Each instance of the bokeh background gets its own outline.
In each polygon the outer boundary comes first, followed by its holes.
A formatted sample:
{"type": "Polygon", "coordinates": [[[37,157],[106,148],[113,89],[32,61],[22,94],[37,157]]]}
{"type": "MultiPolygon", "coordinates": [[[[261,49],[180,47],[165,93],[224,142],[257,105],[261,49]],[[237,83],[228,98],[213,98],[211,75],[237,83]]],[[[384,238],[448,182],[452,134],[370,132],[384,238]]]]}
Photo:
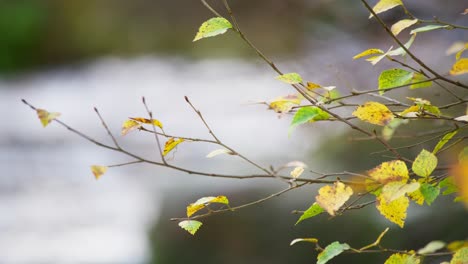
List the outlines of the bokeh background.
{"type": "MultiPolygon", "coordinates": [[[[164,123],[167,132],[186,136],[209,138],[209,134],[183,99],[185,95],[200,109],[219,137],[230,146],[261,164],[279,166],[295,159],[307,163],[311,169],[323,172],[370,169],[387,158],[367,153],[382,149],[371,142],[348,140],[354,136],[346,127],[336,124],[319,123],[299,128],[288,138],[289,115],[280,118],[263,104],[251,104],[291,93],[290,87],[274,80],[275,74],[232,31],[219,37],[191,43],[199,25],[212,16],[199,1],[125,0],[82,1],[32,0],[2,0],[0,4],[0,109],[4,117],[0,131],[0,263],[313,263],[317,253],[310,244],[288,247],[291,240],[298,237],[318,237],[323,245],[338,240],[358,247],[372,241],[387,226],[392,227],[384,242],[387,247],[417,249],[435,239],[449,241],[467,238],[466,212],[462,205],[451,203],[452,197],[440,197],[430,208],[411,206],[404,230],[383,219],[374,207],[350,212],[339,218],[329,219],[324,215],[294,226],[298,216],[291,214],[292,210],[305,210],[314,200],[317,187],[307,187],[254,207],[205,219],[201,229],[194,238],[178,227],[170,218],[184,216],[186,205],[203,196],[226,194],[234,205],[258,199],[284,188],[284,184],[273,180],[231,180],[199,177],[148,165],[136,165],[112,169],[97,182],[88,168],[93,164],[113,164],[128,161],[127,157],[98,148],[55,124],[43,129],[33,112],[19,101],[22,97],[36,106],[62,113],[62,120],[97,139],[110,142],[92,108],[98,107],[112,130],[118,135],[122,123],[128,116],[146,116],[140,97],[145,96],[156,117],[164,123]]],[[[342,94],[354,89],[375,89],[379,72],[393,65],[385,61],[374,67],[363,61],[352,61],[352,56],[365,49],[374,47],[386,50],[394,44],[369,16],[359,1],[333,0],[308,1],[300,0],[258,0],[254,1],[230,1],[245,34],[286,72],[298,72],[308,80],[326,85],[336,85],[342,94]]],[[[192,169],[238,174],[257,173],[256,169],[229,155],[208,159],[204,156],[217,147],[204,144],[183,143],[171,158],[171,162],[192,169]]],[[[419,35],[413,46],[414,51],[438,71],[447,72],[454,59],[444,54],[453,41],[466,40],[466,33],[454,30],[432,32],[419,35]]],[[[467,25],[467,17],[459,14],[467,7],[463,1],[407,1],[406,5],[417,17],[430,18],[435,15],[450,22],[467,25]]],[[[158,158],[153,136],[135,132],[117,139],[126,147],[150,158],[158,158]]],[[[336,258],[331,263],[383,263],[386,255],[352,255],[336,258]]],[[[394,95],[401,97],[422,95],[440,105],[451,99],[436,89],[394,95]]],[[[404,16],[402,10],[397,8],[383,16],[389,24],[404,16]]],[[[408,149],[407,155],[416,155],[420,149],[408,149]]],[[[225,14],[218,0],[212,4],[225,14]]]]}

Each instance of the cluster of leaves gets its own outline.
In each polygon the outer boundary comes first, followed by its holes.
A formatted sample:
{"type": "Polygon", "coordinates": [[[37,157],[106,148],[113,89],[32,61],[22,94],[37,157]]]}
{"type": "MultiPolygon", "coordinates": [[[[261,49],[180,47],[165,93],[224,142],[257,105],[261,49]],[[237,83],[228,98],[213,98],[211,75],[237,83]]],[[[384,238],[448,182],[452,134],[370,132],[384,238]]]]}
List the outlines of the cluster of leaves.
{"type": "MultiPolygon", "coordinates": [[[[35,110],[44,127],[54,120],[71,131],[99,146],[123,153],[136,160],[127,163],[107,166],[93,165],[90,170],[98,180],[109,168],[143,162],[205,176],[235,178],[273,178],[288,183],[288,188],[256,201],[234,207],[230,206],[228,198],[224,195],[203,197],[186,207],[186,217],[173,219],[179,221],[179,226],[194,236],[203,224],[199,219],[213,214],[236,210],[260,203],[294,189],[310,184],[325,184],[319,190],[311,206],[300,215],[296,225],[307,219],[326,213],[332,217],[340,216],[348,210],[361,208],[373,204],[383,217],[400,228],[404,227],[410,200],[419,205],[431,205],[439,195],[457,194],[454,202],[463,202],[468,208],[468,147],[464,147],[458,154],[458,160],[449,166],[440,166],[438,155],[468,138],[455,136],[468,127],[468,113],[454,117],[441,113],[446,109],[460,105],[466,105],[468,101],[444,86],[441,81],[466,90],[468,85],[446,78],[468,73],[468,58],[463,58],[463,53],[468,47],[468,43],[462,42],[454,43],[447,53],[455,56],[455,62],[446,74],[439,74],[416,57],[410,50],[418,34],[437,30],[468,29],[468,28],[439,21],[418,19],[408,11],[401,0],[380,0],[372,9],[365,0],[361,0],[370,13],[369,18],[375,18],[397,43],[399,48],[390,47],[386,51],[376,48],[368,49],[356,55],[353,59],[364,58],[374,66],[385,58],[401,66],[381,71],[376,85],[378,89],[366,91],[353,91],[348,95],[341,95],[335,86],[324,86],[304,79],[298,72],[284,73],[250,42],[240,29],[226,0],[222,0],[231,17],[231,21],[223,17],[207,3],[202,1],[216,16],[204,22],[200,27],[193,41],[216,36],[231,31],[236,32],[278,74],[275,79],[293,87],[297,93],[278,97],[267,103],[268,107],[281,116],[292,115],[289,136],[299,126],[316,122],[333,121],[342,122],[371,140],[375,140],[392,153],[393,157],[362,173],[342,173],[320,174],[318,178],[308,178],[302,175],[306,172],[307,165],[298,161],[290,162],[276,169],[267,169],[240,154],[220,141],[209,127],[200,112],[186,99],[211,134],[213,140],[200,139],[167,135],[162,123],[153,117],[143,99],[150,118],[132,117],[124,121],[120,132],[122,136],[137,130],[154,134],[159,148],[161,161],[152,161],[122,149],[96,109],[96,111],[115,146],[105,145],[74,129],[57,119],[61,114],[35,108],[23,101],[35,110]],[[168,163],[166,156],[180,144],[187,141],[215,144],[221,147],[207,154],[207,159],[223,154],[237,156],[266,174],[241,176],[192,171],[168,163]],[[415,120],[441,121],[454,126],[439,133],[430,140],[439,139],[431,151],[421,148],[417,156],[410,158],[404,157],[390,143],[398,128],[415,120]],[[423,98],[406,97],[410,104],[383,95],[393,90],[403,88],[416,89],[434,87],[438,85],[458,101],[442,107],[423,98]],[[378,15],[396,7],[404,8],[406,16],[388,28],[378,15]],[[349,98],[359,98],[365,95],[370,95],[382,100],[353,103],[344,102],[349,98]],[[352,106],[351,117],[340,116],[331,110],[352,106]],[[404,44],[396,37],[413,26],[408,41],[404,44]],[[421,69],[399,60],[399,57],[411,58],[421,69]],[[372,133],[361,127],[360,121],[374,128],[372,133]],[[350,176],[349,180],[344,180],[339,177],[331,180],[323,179],[331,176],[350,176]],[[281,175],[281,171],[290,167],[289,176],[281,175]],[[167,140],[160,146],[160,136],[167,140]],[[364,196],[368,201],[360,204],[364,196]],[[375,128],[381,128],[380,136],[375,128]]],[[[377,246],[383,252],[394,252],[385,263],[421,263],[422,259],[444,248],[448,251],[436,253],[453,255],[450,264],[468,263],[468,241],[458,241],[447,244],[435,240],[417,251],[411,250],[391,250],[381,247],[380,242],[388,228],[372,244],[356,249],[345,243],[334,242],[322,249],[316,238],[302,238],[292,241],[291,245],[300,242],[312,242],[320,252],[317,259],[317,264],[323,264],[343,252],[361,253],[377,246]]],[[[415,147],[422,145],[422,141],[410,146],[415,147]]]]}

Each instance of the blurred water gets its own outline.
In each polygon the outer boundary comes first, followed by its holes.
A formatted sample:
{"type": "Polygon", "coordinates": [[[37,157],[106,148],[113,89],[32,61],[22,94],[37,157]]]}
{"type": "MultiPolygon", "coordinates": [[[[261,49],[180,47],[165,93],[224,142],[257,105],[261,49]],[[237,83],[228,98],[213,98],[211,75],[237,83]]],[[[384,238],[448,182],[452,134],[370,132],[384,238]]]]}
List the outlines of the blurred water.
{"type": "MultiPolygon", "coordinates": [[[[140,97],[145,96],[156,117],[163,122],[168,133],[189,136],[209,138],[209,134],[182,98],[186,94],[204,114],[220,138],[243,153],[263,163],[299,159],[313,145],[313,141],[305,143],[287,137],[288,118],[279,119],[263,105],[246,105],[253,100],[267,100],[290,92],[289,87],[274,80],[271,72],[262,64],[254,64],[241,61],[211,61],[193,62],[172,58],[143,57],[132,60],[106,59],[80,67],[43,72],[17,80],[1,81],[0,86],[0,109],[10,121],[2,126],[0,133],[0,164],[2,171],[0,178],[0,263],[133,263],[144,262],[148,255],[147,231],[150,223],[158,214],[160,197],[166,192],[175,189],[179,191],[211,185],[239,187],[245,184],[238,181],[203,179],[152,166],[140,165],[112,169],[99,181],[94,180],[88,167],[93,164],[113,164],[129,160],[121,155],[100,149],[55,124],[43,129],[34,112],[20,102],[22,97],[36,106],[63,113],[61,119],[70,125],[100,140],[110,142],[91,107],[97,106],[113,131],[118,135],[122,121],[131,116],[146,116],[140,97]],[[280,157],[273,157],[276,151],[284,152],[280,157]]],[[[180,146],[172,162],[191,168],[235,173],[259,172],[230,157],[218,157],[209,161],[203,156],[217,147],[187,143],[180,146]]],[[[123,145],[143,155],[157,159],[153,137],[135,131],[124,138],[118,137],[123,145]]]]}

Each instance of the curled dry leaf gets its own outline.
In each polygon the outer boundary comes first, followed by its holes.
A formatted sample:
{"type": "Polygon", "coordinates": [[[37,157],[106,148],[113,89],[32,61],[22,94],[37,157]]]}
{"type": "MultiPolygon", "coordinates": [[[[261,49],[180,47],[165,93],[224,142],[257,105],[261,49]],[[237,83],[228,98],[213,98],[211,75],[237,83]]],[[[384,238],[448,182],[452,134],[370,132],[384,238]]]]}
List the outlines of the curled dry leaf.
{"type": "Polygon", "coordinates": [[[176,146],[186,140],[179,138],[180,139],[169,138],[165,144],[163,152],[163,156],[165,156],[176,147],[176,146]]]}
{"type": "Polygon", "coordinates": [[[231,150],[226,149],[222,148],[224,149],[219,149],[212,151],[208,154],[205,156],[208,158],[210,158],[223,154],[235,155],[234,154],[231,150]]]}
{"type": "Polygon", "coordinates": [[[121,131],[121,135],[124,136],[128,134],[128,133],[137,129],[141,128],[141,124],[138,122],[134,120],[127,120],[123,123],[121,131]]]}
{"type": "Polygon", "coordinates": [[[97,181],[103,174],[105,174],[107,172],[108,168],[107,166],[93,165],[91,166],[91,170],[97,181]]]}
{"type": "Polygon", "coordinates": [[[43,109],[36,109],[37,114],[39,119],[40,119],[42,125],[45,127],[53,120],[61,115],[60,113],[56,112],[49,112],[43,109]]]}

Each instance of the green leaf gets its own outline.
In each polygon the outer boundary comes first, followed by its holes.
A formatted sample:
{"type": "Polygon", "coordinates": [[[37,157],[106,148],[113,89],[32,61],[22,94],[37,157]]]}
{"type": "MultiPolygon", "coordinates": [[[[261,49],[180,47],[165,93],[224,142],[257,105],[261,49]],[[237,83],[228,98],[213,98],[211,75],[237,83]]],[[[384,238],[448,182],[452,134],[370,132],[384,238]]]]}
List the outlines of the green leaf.
{"type": "Polygon", "coordinates": [[[412,255],[396,253],[394,254],[393,254],[386,260],[384,264],[418,264],[420,263],[420,259],[417,257],[413,255],[412,255]]]}
{"type": "Polygon", "coordinates": [[[325,120],[329,118],[330,117],[328,113],[317,107],[313,106],[309,106],[307,107],[303,107],[298,110],[295,114],[289,129],[289,133],[290,133],[299,125],[303,124],[307,122],[313,122],[319,120],[325,120]]]}
{"type": "Polygon", "coordinates": [[[324,209],[319,205],[316,203],[315,203],[309,207],[300,217],[296,223],[295,225],[296,225],[302,221],[320,214],[324,212],[324,209]]]}
{"type": "Polygon", "coordinates": [[[431,87],[432,85],[432,81],[422,82],[428,79],[422,74],[417,72],[415,72],[413,77],[411,83],[418,83],[416,84],[412,84],[410,87],[410,89],[414,89],[431,87]]]}
{"type": "Polygon", "coordinates": [[[418,249],[418,254],[426,254],[433,253],[445,247],[446,243],[442,241],[432,241],[429,243],[423,248],[419,250],[418,249]]]}
{"type": "Polygon", "coordinates": [[[437,106],[429,105],[424,105],[423,108],[424,111],[435,115],[438,116],[440,116],[441,113],[439,108],[437,106]]]}
{"type": "Polygon", "coordinates": [[[276,77],[276,79],[289,84],[295,84],[302,83],[303,81],[302,77],[297,73],[289,73],[281,75],[280,75],[276,77]]]}
{"type": "Polygon", "coordinates": [[[438,162],[438,160],[436,156],[430,152],[424,149],[423,149],[416,158],[414,162],[413,163],[412,168],[413,172],[419,176],[423,177],[427,177],[430,176],[433,171],[436,167],[438,162]]]}
{"type": "MultiPolygon", "coordinates": [[[[403,4],[401,0],[381,0],[371,9],[377,14],[384,12],[395,7],[399,5],[403,6],[403,4]]],[[[373,14],[370,14],[369,18],[373,18],[373,14]]]]}
{"type": "Polygon", "coordinates": [[[194,220],[185,220],[180,222],[179,221],[178,225],[185,230],[191,234],[194,235],[198,230],[201,227],[202,223],[202,222],[194,220]]]}
{"type": "Polygon", "coordinates": [[[432,152],[434,154],[435,154],[441,149],[442,149],[445,144],[458,133],[458,129],[453,131],[452,131],[444,135],[443,137],[437,144],[432,152]]]}
{"type": "Polygon", "coordinates": [[[439,182],[439,189],[446,188],[442,193],[443,195],[447,195],[458,192],[458,188],[454,182],[453,179],[453,177],[448,177],[443,180],[439,182]]]}
{"type": "Polygon", "coordinates": [[[336,256],[340,254],[344,251],[350,249],[349,245],[345,243],[342,244],[337,241],[335,241],[327,246],[318,256],[317,259],[317,264],[324,264],[336,256]]]}
{"type": "Polygon", "coordinates": [[[428,205],[431,205],[433,203],[440,193],[440,188],[432,185],[428,183],[423,183],[422,185],[421,183],[420,191],[424,198],[424,199],[428,205]]]}
{"type": "Polygon", "coordinates": [[[464,247],[456,251],[452,259],[451,258],[450,264],[464,264],[468,263],[468,247],[464,247]]]}
{"type": "Polygon", "coordinates": [[[417,33],[430,31],[443,28],[448,28],[451,26],[445,25],[429,25],[421,27],[412,30],[410,33],[410,34],[414,34],[417,33]]]}
{"type": "Polygon", "coordinates": [[[394,68],[395,69],[391,69],[383,71],[380,75],[378,80],[379,86],[380,94],[383,94],[385,91],[387,89],[404,85],[409,84],[413,78],[414,73],[402,69],[394,68]]]}
{"type": "Polygon", "coordinates": [[[463,161],[468,159],[468,147],[466,147],[459,153],[458,158],[458,159],[460,163],[463,162],[463,161]]]}
{"type": "Polygon", "coordinates": [[[200,27],[194,39],[193,38],[193,42],[197,41],[201,39],[211,37],[225,33],[228,29],[232,28],[232,26],[230,22],[224,18],[220,17],[214,17],[204,22],[200,27]]]}

